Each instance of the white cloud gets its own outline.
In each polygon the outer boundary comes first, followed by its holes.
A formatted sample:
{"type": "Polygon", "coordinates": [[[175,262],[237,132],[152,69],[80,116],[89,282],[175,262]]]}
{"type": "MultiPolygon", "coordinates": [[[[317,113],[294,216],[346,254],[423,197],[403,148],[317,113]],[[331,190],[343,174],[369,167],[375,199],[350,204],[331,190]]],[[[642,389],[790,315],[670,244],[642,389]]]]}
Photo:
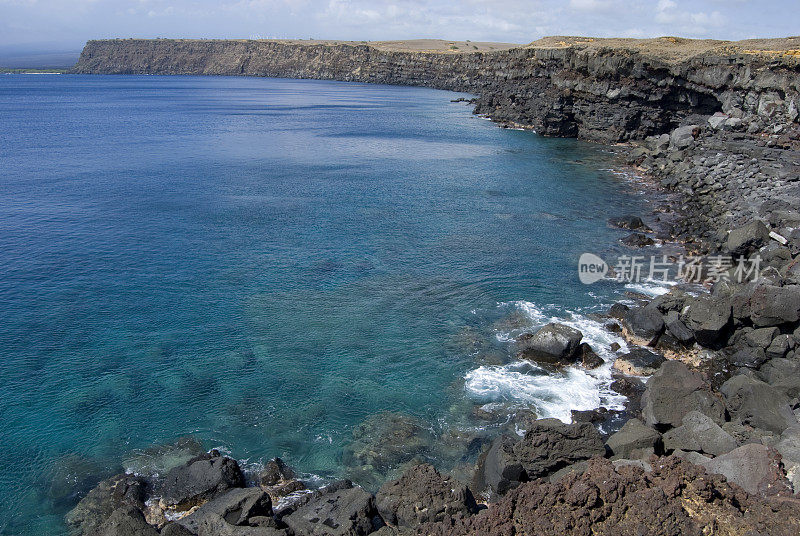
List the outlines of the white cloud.
{"type": "Polygon", "coordinates": [[[666,35],[736,39],[758,34],[768,36],[797,34],[797,0],[555,0],[186,0],[0,0],[0,46],[27,42],[59,40],[77,46],[87,39],[107,37],[151,37],[155,36],[237,38],[253,35],[278,35],[287,37],[368,40],[431,37],[527,43],[545,35],[580,35],[650,37],[666,35]]]}

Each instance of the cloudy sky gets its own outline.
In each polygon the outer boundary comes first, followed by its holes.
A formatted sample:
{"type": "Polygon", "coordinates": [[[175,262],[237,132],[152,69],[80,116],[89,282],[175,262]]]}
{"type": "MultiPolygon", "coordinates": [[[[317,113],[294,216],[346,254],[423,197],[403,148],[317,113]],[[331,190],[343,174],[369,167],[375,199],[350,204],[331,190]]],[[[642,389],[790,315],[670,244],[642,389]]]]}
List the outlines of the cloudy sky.
{"type": "Polygon", "coordinates": [[[463,39],[525,43],[547,35],[576,35],[645,37],[669,35],[703,38],[739,39],[757,36],[786,36],[800,34],[800,0],[290,0],[0,0],[0,47],[37,46],[79,48],[87,39],[113,37],[145,37],[234,38],[263,37],[371,40],[421,38],[463,39]]]}

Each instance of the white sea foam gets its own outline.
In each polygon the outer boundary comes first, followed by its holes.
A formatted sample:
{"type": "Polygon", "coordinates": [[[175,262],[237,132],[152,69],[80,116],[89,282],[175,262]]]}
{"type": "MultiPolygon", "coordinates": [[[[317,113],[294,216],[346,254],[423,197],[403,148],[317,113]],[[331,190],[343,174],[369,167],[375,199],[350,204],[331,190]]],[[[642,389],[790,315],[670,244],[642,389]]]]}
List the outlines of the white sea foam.
{"type": "Polygon", "coordinates": [[[505,332],[495,333],[499,341],[511,341],[522,332],[537,328],[549,322],[557,322],[581,330],[585,340],[605,362],[602,366],[590,371],[579,367],[569,367],[558,373],[550,373],[528,362],[520,361],[501,366],[482,366],[466,374],[465,387],[470,396],[478,400],[488,402],[520,402],[533,407],[539,417],[551,417],[567,422],[571,422],[571,410],[591,410],[601,406],[611,409],[622,409],[626,398],[610,390],[611,368],[616,355],[609,349],[612,343],[618,343],[623,351],[627,350],[627,344],[623,338],[606,330],[600,322],[580,313],[566,311],[564,315],[550,315],[534,304],[524,301],[500,304],[504,308],[511,307],[524,314],[530,320],[530,325],[505,332]]]}
{"type": "Polygon", "coordinates": [[[651,297],[655,297],[663,295],[669,292],[671,288],[678,283],[674,281],[667,281],[647,279],[647,280],[636,283],[629,283],[625,285],[626,289],[651,297]]]}

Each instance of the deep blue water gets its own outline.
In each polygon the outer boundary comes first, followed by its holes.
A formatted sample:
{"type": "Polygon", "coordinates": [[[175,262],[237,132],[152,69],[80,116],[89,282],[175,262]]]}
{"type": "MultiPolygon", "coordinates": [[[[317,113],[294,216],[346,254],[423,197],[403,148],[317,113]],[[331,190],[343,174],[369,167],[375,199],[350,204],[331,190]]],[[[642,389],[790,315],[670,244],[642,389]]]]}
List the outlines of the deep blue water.
{"type": "MultiPolygon", "coordinates": [[[[355,424],[385,409],[415,416],[439,430],[453,422],[468,423],[472,405],[494,401],[532,404],[542,413],[554,415],[560,399],[547,401],[546,377],[516,390],[525,370],[486,366],[476,355],[487,350],[502,352],[504,336],[525,322],[608,303],[612,288],[586,288],[577,281],[575,262],[582,251],[604,252],[621,234],[604,225],[608,217],[642,210],[646,202],[624,180],[608,172],[612,156],[601,147],[502,129],[473,115],[452,93],[416,88],[277,79],[61,75],[0,77],[0,414],[3,454],[0,460],[0,531],[4,534],[57,534],[70,503],[53,483],[65,466],[115,468],[127,451],[189,434],[252,463],[279,455],[304,472],[325,476],[341,474],[341,453],[355,424]]],[[[599,391],[576,374],[551,379],[566,399],[592,401],[599,391]]]]}

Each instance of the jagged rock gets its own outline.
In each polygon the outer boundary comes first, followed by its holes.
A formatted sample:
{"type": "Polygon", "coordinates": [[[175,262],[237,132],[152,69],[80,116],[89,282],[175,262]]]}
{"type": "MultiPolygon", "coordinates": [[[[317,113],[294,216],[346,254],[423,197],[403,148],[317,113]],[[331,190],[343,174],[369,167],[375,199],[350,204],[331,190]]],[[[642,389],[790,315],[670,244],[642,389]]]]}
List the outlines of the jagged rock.
{"type": "Polygon", "coordinates": [[[450,523],[426,524],[419,528],[419,533],[429,536],[483,536],[487,535],[550,536],[574,535],[579,536],[645,535],[652,536],[700,536],[713,527],[714,534],[737,535],[761,534],[773,536],[794,536],[800,532],[800,505],[799,501],[773,498],[757,498],[749,495],[742,489],[729,485],[722,476],[707,474],[705,469],[674,457],[657,459],[649,472],[632,465],[614,466],[613,462],[603,459],[591,459],[585,472],[566,475],[555,483],[540,480],[523,484],[510,492],[496,504],[478,514],[450,523]]]}
{"type": "Polygon", "coordinates": [[[244,478],[237,462],[230,458],[221,456],[218,452],[213,451],[191,459],[185,464],[169,471],[165,477],[160,490],[161,502],[169,506],[174,506],[180,510],[184,510],[204,502],[232,488],[244,487],[245,483],[244,478]]]}
{"type": "Polygon", "coordinates": [[[760,348],[756,348],[748,346],[744,346],[735,351],[735,353],[728,358],[729,363],[737,367],[745,367],[753,369],[757,369],[768,360],[765,351],[760,348]]]}
{"type": "Polygon", "coordinates": [[[730,300],[705,296],[687,300],[687,309],[683,316],[686,326],[691,329],[698,343],[706,347],[716,348],[726,337],[732,323],[732,308],[730,300]]]}
{"type": "Polygon", "coordinates": [[[594,369],[604,364],[604,360],[594,352],[590,345],[586,343],[581,343],[579,350],[580,361],[582,366],[587,369],[594,369]]]}
{"type": "Polygon", "coordinates": [[[672,132],[670,136],[670,145],[678,149],[684,149],[690,146],[694,141],[700,131],[700,125],[689,125],[687,126],[679,127],[672,132]]]}
{"type": "Polygon", "coordinates": [[[651,246],[655,244],[655,241],[650,237],[644,234],[638,233],[634,233],[627,236],[620,240],[622,244],[630,247],[637,248],[641,248],[651,246]]]}
{"type": "Polygon", "coordinates": [[[379,513],[388,524],[403,527],[412,527],[421,523],[441,521],[449,517],[469,515],[478,512],[478,507],[470,489],[448,476],[443,476],[430,465],[424,464],[409,468],[400,479],[386,483],[376,495],[376,502],[379,513]]]}
{"type": "Polygon", "coordinates": [[[198,536],[193,534],[184,527],[177,523],[171,522],[164,526],[161,530],[160,535],[163,536],[198,536]]]}
{"type": "Polygon", "coordinates": [[[765,245],[769,242],[769,229],[762,221],[755,221],[749,224],[730,231],[726,244],[726,249],[734,258],[747,257],[765,245]]]}
{"type": "Polygon", "coordinates": [[[779,287],[768,285],[761,285],[754,289],[749,301],[750,309],[750,317],[754,325],[758,327],[773,326],[797,322],[800,318],[800,286],[779,287]]]}
{"type": "Polygon", "coordinates": [[[608,312],[608,316],[619,320],[623,320],[630,308],[626,305],[621,303],[614,303],[610,308],[608,312]]]}
{"type": "Polygon", "coordinates": [[[706,462],[711,460],[712,458],[704,455],[698,452],[692,451],[687,452],[680,450],[676,450],[673,454],[673,456],[678,457],[687,461],[695,465],[702,465],[706,462]]]}
{"type": "Polygon", "coordinates": [[[627,215],[629,216],[618,217],[609,219],[609,224],[614,227],[622,229],[633,230],[641,230],[645,232],[652,231],[649,227],[645,225],[641,218],[637,216],[627,215]]]}
{"type": "Polygon", "coordinates": [[[297,479],[294,471],[279,458],[276,458],[269,461],[258,477],[261,488],[265,491],[274,499],[280,498],[301,490],[305,489],[305,484],[297,479]]]}
{"type": "Polygon", "coordinates": [[[274,458],[268,462],[263,470],[259,474],[259,483],[264,486],[274,486],[285,480],[290,480],[296,478],[293,470],[289,467],[279,458],[274,458]]]}
{"type": "Polygon", "coordinates": [[[789,400],[800,398],[800,363],[795,359],[772,359],[760,368],[758,374],[761,379],[787,396],[789,400]]]}
{"type": "Polygon", "coordinates": [[[788,397],[784,393],[757,379],[740,373],[723,384],[719,391],[725,396],[727,406],[732,418],[741,423],[780,434],[788,427],[797,424],[797,420],[791,410],[788,397]]]}
{"type": "Polygon", "coordinates": [[[780,439],[775,446],[775,448],[781,456],[781,460],[784,467],[787,478],[791,484],[795,493],[800,493],[800,426],[793,426],[785,430],[781,435],[780,439]]]}
{"type": "Polygon", "coordinates": [[[639,338],[644,340],[646,344],[651,345],[655,344],[665,327],[663,317],[656,307],[645,306],[632,308],[626,314],[624,320],[626,326],[630,333],[639,338]]]}
{"type": "Polygon", "coordinates": [[[648,381],[645,392],[642,397],[643,416],[647,425],[657,427],[680,426],[685,415],[691,411],[696,410],[708,416],[715,422],[720,423],[724,422],[725,408],[720,398],[715,395],[699,373],[691,371],[685,364],[677,361],[667,361],[661,367],[648,381]]]}
{"type": "Polygon", "coordinates": [[[219,528],[218,519],[222,519],[226,524],[242,526],[247,525],[250,518],[258,516],[272,516],[272,510],[271,498],[259,488],[239,488],[230,490],[217,496],[189,515],[180,520],[179,524],[199,536],[201,532],[208,532],[208,527],[213,526],[219,528]]]}
{"type": "Polygon", "coordinates": [[[617,459],[621,458],[630,459],[641,459],[647,454],[653,453],[661,440],[661,436],[658,432],[642,423],[639,419],[634,418],[627,421],[619,431],[609,437],[606,446],[612,455],[612,459],[617,459]]]}
{"type": "Polygon", "coordinates": [[[739,445],[734,438],[708,417],[697,411],[691,411],[684,416],[682,425],[665,433],[663,437],[663,443],[666,451],[674,450],[693,451],[700,452],[717,456],[732,451],[739,445]]]}
{"type": "Polygon", "coordinates": [[[543,327],[534,334],[518,339],[517,343],[520,357],[534,361],[552,364],[571,364],[576,360],[583,335],[580,331],[565,325],[551,323],[543,327]]]}
{"type": "Polygon", "coordinates": [[[668,311],[663,319],[667,330],[680,343],[687,344],[694,340],[694,332],[686,326],[680,318],[679,312],[675,310],[668,311]]]}
{"type": "Polygon", "coordinates": [[[780,468],[780,455],[773,449],[763,445],[749,444],[738,448],[733,451],[702,463],[711,474],[722,474],[730,482],[737,484],[749,493],[760,495],[774,495],[792,493],[789,484],[780,468]]]}
{"type": "Polygon", "coordinates": [[[348,481],[343,481],[306,496],[296,505],[291,513],[282,517],[282,521],[296,534],[307,536],[362,536],[372,533],[384,524],[378,513],[375,503],[375,498],[361,488],[355,487],[348,481]]]}
{"type": "Polygon", "coordinates": [[[507,436],[503,436],[495,440],[486,455],[479,463],[476,478],[477,489],[483,489],[483,484],[488,485],[496,494],[502,494],[528,480],[543,477],[571,464],[596,456],[605,454],[605,448],[598,432],[590,423],[579,423],[567,425],[555,419],[543,419],[535,422],[521,440],[515,440],[507,436]]]}
{"type": "Polygon", "coordinates": [[[764,350],[768,348],[775,336],[779,335],[779,329],[776,327],[768,327],[766,328],[755,329],[747,333],[745,337],[747,344],[754,348],[760,348],[764,350]]]}
{"type": "Polygon", "coordinates": [[[614,363],[614,368],[624,374],[642,376],[648,376],[654,374],[665,361],[664,357],[660,355],[643,348],[634,348],[629,353],[619,356],[614,363]]]}
{"type": "Polygon", "coordinates": [[[777,335],[765,352],[767,359],[775,359],[784,358],[792,346],[793,341],[790,335],[777,335]]]}
{"type": "Polygon", "coordinates": [[[141,510],[133,506],[127,505],[114,510],[107,520],[104,521],[97,532],[92,534],[98,536],[158,536],[158,531],[146,522],[141,510]]]}
{"type": "Polygon", "coordinates": [[[65,520],[67,524],[78,532],[85,535],[92,535],[96,533],[101,525],[109,518],[114,511],[124,507],[130,506],[140,510],[144,507],[144,503],[147,484],[143,478],[131,475],[121,474],[103,481],[93,489],[66,515],[65,520]]]}

